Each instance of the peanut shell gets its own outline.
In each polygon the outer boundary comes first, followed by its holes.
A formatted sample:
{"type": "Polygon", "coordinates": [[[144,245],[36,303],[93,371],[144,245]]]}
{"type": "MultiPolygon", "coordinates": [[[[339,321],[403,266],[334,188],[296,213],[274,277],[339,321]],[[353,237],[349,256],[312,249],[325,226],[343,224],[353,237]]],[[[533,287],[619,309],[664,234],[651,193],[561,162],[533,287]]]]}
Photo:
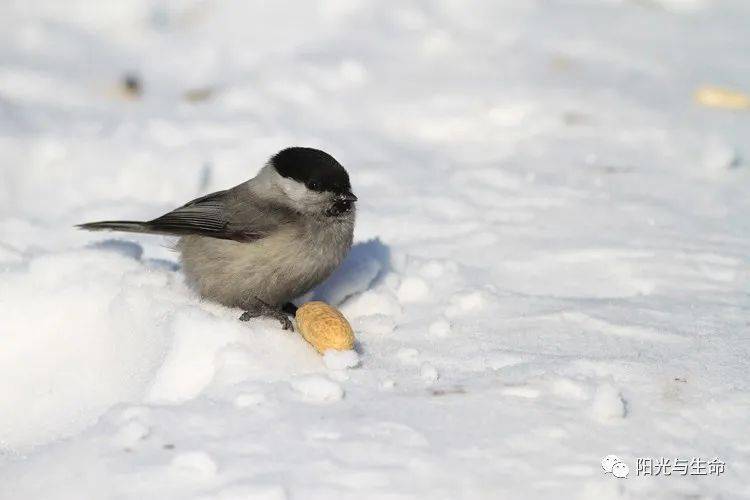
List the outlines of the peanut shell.
{"type": "Polygon", "coordinates": [[[311,301],[299,307],[296,313],[296,317],[298,328],[303,337],[321,353],[324,353],[327,349],[344,350],[354,349],[354,336],[352,328],[344,316],[335,308],[323,302],[317,301],[311,301]]]}

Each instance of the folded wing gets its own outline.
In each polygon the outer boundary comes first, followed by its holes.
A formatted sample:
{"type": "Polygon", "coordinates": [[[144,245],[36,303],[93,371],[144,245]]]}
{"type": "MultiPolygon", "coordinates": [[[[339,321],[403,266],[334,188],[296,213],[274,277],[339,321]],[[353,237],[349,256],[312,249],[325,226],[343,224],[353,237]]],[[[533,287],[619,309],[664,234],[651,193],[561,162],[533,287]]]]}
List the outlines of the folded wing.
{"type": "Polygon", "coordinates": [[[77,227],[89,230],[110,230],[161,234],[181,236],[194,235],[245,242],[252,241],[262,238],[269,233],[283,221],[281,215],[273,210],[265,210],[248,197],[240,197],[232,190],[224,190],[198,198],[166,214],[147,222],[125,221],[106,221],[83,224],[77,227]]]}

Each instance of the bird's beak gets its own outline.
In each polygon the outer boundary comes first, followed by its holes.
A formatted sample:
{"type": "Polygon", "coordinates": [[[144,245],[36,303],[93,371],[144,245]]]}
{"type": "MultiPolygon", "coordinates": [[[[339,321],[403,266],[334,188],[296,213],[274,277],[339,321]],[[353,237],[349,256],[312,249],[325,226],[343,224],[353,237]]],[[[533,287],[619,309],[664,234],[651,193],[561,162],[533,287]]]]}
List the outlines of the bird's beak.
{"type": "Polygon", "coordinates": [[[336,201],[354,202],[358,200],[357,196],[356,196],[352,193],[349,191],[346,192],[337,194],[336,199],[336,201]]]}
{"type": "Polygon", "coordinates": [[[333,203],[326,211],[326,216],[338,216],[342,214],[350,212],[353,208],[353,203],[358,200],[355,195],[349,191],[344,191],[346,192],[336,193],[332,199],[333,203]]]}

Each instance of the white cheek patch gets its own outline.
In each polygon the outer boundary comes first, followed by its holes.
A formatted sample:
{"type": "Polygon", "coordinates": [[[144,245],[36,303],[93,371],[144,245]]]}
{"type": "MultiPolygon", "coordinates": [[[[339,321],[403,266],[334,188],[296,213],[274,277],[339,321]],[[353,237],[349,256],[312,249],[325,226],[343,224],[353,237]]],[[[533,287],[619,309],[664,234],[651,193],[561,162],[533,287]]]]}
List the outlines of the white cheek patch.
{"type": "Polygon", "coordinates": [[[279,180],[278,183],[282,190],[291,200],[296,201],[304,201],[309,190],[301,183],[295,181],[291,179],[279,176],[279,180]]]}
{"type": "Polygon", "coordinates": [[[328,202],[329,196],[325,193],[316,192],[308,189],[305,185],[292,179],[286,178],[279,176],[277,183],[282,190],[297,208],[302,209],[319,206],[328,202]]]}

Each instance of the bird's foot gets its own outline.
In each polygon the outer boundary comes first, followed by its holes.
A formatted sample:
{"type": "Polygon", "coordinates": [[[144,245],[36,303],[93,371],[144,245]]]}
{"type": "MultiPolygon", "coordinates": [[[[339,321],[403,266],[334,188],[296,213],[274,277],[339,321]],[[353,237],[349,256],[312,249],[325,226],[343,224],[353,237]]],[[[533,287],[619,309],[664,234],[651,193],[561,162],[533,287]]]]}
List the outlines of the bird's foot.
{"type": "Polygon", "coordinates": [[[298,308],[296,305],[291,302],[286,302],[282,307],[282,311],[291,316],[295,316],[298,308]]]}
{"type": "Polygon", "coordinates": [[[273,306],[261,300],[256,298],[254,303],[249,307],[245,311],[239,318],[242,321],[248,321],[253,318],[262,317],[268,317],[276,319],[280,322],[284,330],[294,331],[293,324],[282,308],[273,306]]]}

